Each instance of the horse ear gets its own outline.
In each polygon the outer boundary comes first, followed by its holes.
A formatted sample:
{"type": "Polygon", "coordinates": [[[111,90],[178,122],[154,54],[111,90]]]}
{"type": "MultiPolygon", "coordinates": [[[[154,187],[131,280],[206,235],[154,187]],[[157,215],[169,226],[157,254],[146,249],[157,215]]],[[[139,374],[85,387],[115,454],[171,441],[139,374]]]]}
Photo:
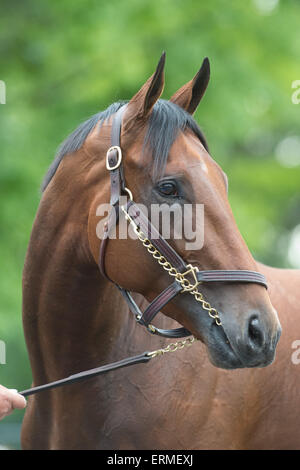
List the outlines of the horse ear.
{"type": "Polygon", "coordinates": [[[210,65],[207,56],[203,61],[200,69],[193,79],[186,84],[182,87],[171,97],[170,101],[176,104],[184,109],[191,114],[194,114],[202,97],[204,94],[208,84],[210,76],[210,65]]]}
{"type": "Polygon", "coordinates": [[[128,103],[128,108],[132,117],[146,118],[150,114],[153,107],[155,103],[159,98],[163,92],[164,84],[164,77],[165,55],[166,55],[164,51],[159,61],[155,72],[146,82],[136,94],[128,103]]]}

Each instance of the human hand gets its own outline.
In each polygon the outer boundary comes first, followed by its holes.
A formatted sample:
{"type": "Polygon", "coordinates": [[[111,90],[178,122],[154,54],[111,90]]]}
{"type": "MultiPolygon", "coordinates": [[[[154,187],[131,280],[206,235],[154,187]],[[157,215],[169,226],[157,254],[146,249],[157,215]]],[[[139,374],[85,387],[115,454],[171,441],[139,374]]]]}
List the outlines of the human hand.
{"type": "Polygon", "coordinates": [[[18,394],[17,390],[12,389],[8,389],[0,384],[0,420],[12,413],[14,409],[21,409],[25,408],[26,404],[26,400],[22,395],[18,394]]]}

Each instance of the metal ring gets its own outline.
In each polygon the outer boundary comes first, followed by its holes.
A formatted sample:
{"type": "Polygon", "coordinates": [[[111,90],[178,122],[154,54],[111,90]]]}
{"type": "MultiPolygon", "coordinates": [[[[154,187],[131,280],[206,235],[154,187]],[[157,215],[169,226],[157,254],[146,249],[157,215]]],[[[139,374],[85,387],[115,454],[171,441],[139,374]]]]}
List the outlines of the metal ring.
{"type": "Polygon", "coordinates": [[[122,161],[122,152],[120,147],[118,146],[113,146],[109,148],[106,155],[106,169],[110,171],[117,169],[120,165],[122,161]],[[118,155],[118,159],[116,164],[114,166],[110,166],[109,163],[109,153],[113,150],[117,150],[118,155]]]}
{"type": "Polygon", "coordinates": [[[124,187],[124,191],[127,192],[128,195],[130,200],[133,201],[133,196],[131,191],[126,187],[124,187]]]}

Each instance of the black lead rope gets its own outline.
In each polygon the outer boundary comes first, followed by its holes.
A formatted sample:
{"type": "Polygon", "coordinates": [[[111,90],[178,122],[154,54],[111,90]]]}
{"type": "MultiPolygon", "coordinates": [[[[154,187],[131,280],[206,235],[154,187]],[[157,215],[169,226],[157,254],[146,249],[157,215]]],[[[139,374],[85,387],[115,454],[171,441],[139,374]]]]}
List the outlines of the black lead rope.
{"type": "Polygon", "coordinates": [[[148,352],[141,353],[142,354],[124,359],[116,362],[92,369],[75,374],[63,379],[52,382],[19,392],[23,396],[25,397],[41,392],[41,391],[53,389],[58,387],[70,384],[93,377],[103,374],[110,371],[122,368],[141,363],[145,363],[151,360],[154,356],[148,352]]]}

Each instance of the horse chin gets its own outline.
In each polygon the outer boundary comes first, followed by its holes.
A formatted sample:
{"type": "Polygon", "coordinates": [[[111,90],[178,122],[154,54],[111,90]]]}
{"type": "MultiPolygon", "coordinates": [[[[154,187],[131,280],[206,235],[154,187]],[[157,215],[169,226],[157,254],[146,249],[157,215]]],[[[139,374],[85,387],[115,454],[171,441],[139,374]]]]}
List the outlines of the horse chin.
{"type": "Polygon", "coordinates": [[[225,369],[235,369],[244,368],[245,366],[232,349],[230,345],[225,346],[214,348],[207,347],[208,356],[212,365],[218,368],[225,369]]]}
{"type": "Polygon", "coordinates": [[[224,369],[231,369],[244,368],[245,366],[233,349],[229,340],[225,333],[223,328],[213,323],[211,327],[211,334],[204,341],[206,346],[209,359],[212,364],[216,367],[224,369]]]}
{"type": "Polygon", "coordinates": [[[213,366],[223,369],[231,369],[244,368],[245,366],[233,349],[229,340],[224,330],[221,326],[216,325],[212,320],[209,327],[200,333],[193,332],[194,337],[203,343],[206,347],[207,352],[209,359],[213,366]]]}

